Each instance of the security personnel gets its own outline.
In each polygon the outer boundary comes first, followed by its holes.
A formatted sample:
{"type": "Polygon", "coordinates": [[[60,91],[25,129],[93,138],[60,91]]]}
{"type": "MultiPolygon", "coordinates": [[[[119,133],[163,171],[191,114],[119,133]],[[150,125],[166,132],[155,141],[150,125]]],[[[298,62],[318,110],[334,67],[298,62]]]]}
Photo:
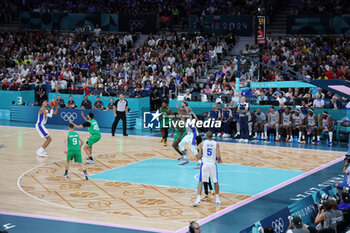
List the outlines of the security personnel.
{"type": "Polygon", "coordinates": [[[120,93],[119,98],[114,104],[113,108],[115,119],[112,126],[112,137],[113,135],[114,137],[116,128],[120,119],[122,119],[123,123],[123,136],[128,136],[128,134],[126,132],[126,117],[128,113],[128,104],[127,100],[124,99],[124,95],[120,93]]]}

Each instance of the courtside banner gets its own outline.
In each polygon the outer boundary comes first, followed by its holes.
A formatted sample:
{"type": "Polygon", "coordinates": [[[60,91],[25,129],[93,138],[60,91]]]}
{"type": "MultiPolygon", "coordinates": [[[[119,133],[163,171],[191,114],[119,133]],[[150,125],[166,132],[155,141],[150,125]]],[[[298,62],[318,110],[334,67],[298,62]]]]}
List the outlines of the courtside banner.
{"type": "MultiPolygon", "coordinates": [[[[64,125],[68,125],[70,119],[76,124],[81,124],[85,122],[80,113],[83,112],[85,117],[91,112],[94,114],[94,118],[98,123],[101,128],[110,128],[112,125],[115,118],[113,111],[99,110],[69,109],[71,108],[59,108],[57,115],[53,115],[53,117],[48,119],[47,124],[64,125]]],[[[37,120],[39,111],[41,107],[35,106],[12,106],[10,112],[10,117],[11,121],[26,122],[35,124],[37,120]]],[[[136,118],[138,118],[138,111],[132,111],[128,113],[127,120],[127,128],[131,129],[136,127],[136,118]]],[[[122,128],[122,124],[118,124],[118,129],[122,128]]]]}
{"type": "Polygon", "coordinates": [[[316,87],[313,85],[305,82],[299,81],[281,81],[279,82],[251,82],[250,84],[250,88],[309,88],[316,87]]]}

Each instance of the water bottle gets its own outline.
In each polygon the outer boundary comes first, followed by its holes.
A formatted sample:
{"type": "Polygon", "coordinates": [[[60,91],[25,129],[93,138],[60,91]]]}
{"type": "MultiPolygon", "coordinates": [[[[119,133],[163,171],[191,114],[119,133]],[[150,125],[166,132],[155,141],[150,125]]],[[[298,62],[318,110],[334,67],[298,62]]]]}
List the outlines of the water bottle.
{"type": "Polygon", "coordinates": [[[326,137],[326,143],[328,146],[329,141],[328,137],[326,137]]]}
{"type": "Polygon", "coordinates": [[[307,142],[309,145],[310,143],[310,137],[308,137],[307,142]]]}
{"type": "Polygon", "coordinates": [[[270,134],[269,137],[270,141],[272,141],[272,134],[270,134]]]}
{"type": "Polygon", "coordinates": [[[257,133],[258,135],[257,134],[257,139],[260,140],[261,138],[261,133],[257,133]]]}
{"type": "Polygon", "coordinates": [[[275,141],[275,135],[272,135],[272,141],[275,141]]]}

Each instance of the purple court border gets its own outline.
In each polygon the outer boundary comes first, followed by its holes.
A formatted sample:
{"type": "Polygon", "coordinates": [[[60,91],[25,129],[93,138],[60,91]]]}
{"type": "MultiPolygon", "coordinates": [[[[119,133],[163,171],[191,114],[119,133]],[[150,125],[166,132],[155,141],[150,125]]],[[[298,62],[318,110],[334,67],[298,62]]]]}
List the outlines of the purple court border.
{"type": "MultiPolygon", "coordinates": [[[[324,169],[333,165],[343,160],[345,156],[342,156],[342,157],[323,165],[310,171],[295,177],[282,183],[271,188],[251,197],[231,206],[225,209],[211,215],[205,218],[198,221],[199,224],[202,225],[207,223],[223,215],[241,207],[262,197],[275,191],[295,182],[313,174],[324,169]]],[[[188,226],[177,231],[177,233],[184,233],[188,232],[188,226]]]]}
{"type": "Polygon", "coordinates": [[[51,220],[58,221],[75,223],[86,224],[102,226],[108,227],[121,228],[135,230],[151,232],[168,233],[173,233],[170,231],[162,230],[149,228],[137,227],[123,225],[106,223],[92,221],[82,220],[71,219],[55,217],[45,216],[36,215],[20,213],[4,212],[0,211],[0,215],[6,215],[22,217],[33,218],[51,220]]]}

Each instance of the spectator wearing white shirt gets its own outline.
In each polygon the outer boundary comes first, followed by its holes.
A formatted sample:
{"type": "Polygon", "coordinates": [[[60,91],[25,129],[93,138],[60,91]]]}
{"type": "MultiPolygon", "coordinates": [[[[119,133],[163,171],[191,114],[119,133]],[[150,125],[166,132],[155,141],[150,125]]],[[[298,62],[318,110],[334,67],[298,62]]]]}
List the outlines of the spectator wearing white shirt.
{"type": "Polygon", "coordinates": [[[220,46],[220,42],[217,42],[217,44],[214,49],[219,58],[220,59],[222,55],[223,51],[223,49],[221,45],[220,46]]]}
{"type": "Polygon", "coordinates": [[[313,101],[313,108],[324,108],[324,101],[325,100],[321,99],[321,95],[319,94],[317,94],[317,98],[313,101]]]}
{"type": "Polygon", "coordinates": [[[192,66],[193,65],[189,65],[186,69],[187,76],[189,77],[193,77],[194,75],[195,70],[194,69],[192,66]]]}
{"type": "Polygon", "coordinates": [[[192,96],[189,90],[190,89],[187,89],[185,94],[184,97],[184,101],[191,101],[191,98],[192,96]]]}
{"type": "Polygon", "coordinates": [[[172,53],[171,53],[167,59],[170,65],[173,65],[175,62],[175,58],[172,53]]]}
{"type": "Polygon", "coordinates": [[[94,86],[97,81],[97,78],[94,72],[93,74],[92,72],[91,77],[91,84],[94,86]]]}
{"type": "Polygon", "coordinates": [[[279,96],[275,99],[281,104],[281,103],[285,103],[287,101],[285,97],[284,97],[282,92],[279,92],[279,96]]]}
{"type": "Polygon", "coordinates": [[[204,89],[201,89],[200,93],[201,101],[202,102],[208,102],[207,96],[204,91],[204,89]]]}
{"type": "Polygon", "coordinates": [[[103,31],[100,29],[98,24],[96,24],[95,27],[94,32],[96,37],[99,37],[101,32],[103,31]]]}

